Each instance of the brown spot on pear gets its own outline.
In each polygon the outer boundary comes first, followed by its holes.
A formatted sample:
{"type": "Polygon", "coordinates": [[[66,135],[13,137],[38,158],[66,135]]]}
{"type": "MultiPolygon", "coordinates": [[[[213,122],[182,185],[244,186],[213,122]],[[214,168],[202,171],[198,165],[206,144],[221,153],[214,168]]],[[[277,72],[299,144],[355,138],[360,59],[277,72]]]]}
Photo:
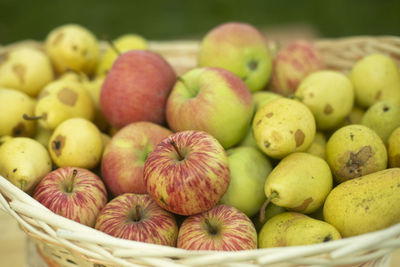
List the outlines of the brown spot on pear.
{"type": "Polygon", "coordinates": [[[52,44],[54,46],[58,45],[62,40],[64,38],[65,34],[64,32],[59,32],[59,34],[58,32],[56,36],[55,36],[53,41],[52,44]]]}
{"type": "Polygon", "coordinates": [[[19,122],[12,130],[12,136],[16,137],[21,136],[25,136],[27,135],[26,128],[25,124],[23,122],[19,122]]]}
{"type": "Polygon", "coordinates": [[[25,82],[26,67],[23,64],[17,63],[13,65],[12,69],[15,74],[18,78],[21,84],[24,84],[25,82]]]}
{"type": "Polygon", "coordinates": [[[8,60],[9,56],[9,54],[7,53],[3,53],[5,54],[0,54],[0,66],[8,60]]]}
{"type": "Polygon", "coordinates": [[[51,148],[54,153],[57,157],[61,156],[62,152],[64,146],[66,141],[66,137],[62,135],[57,135],[51,143],[51,148]]]}
{"type": "Polygon", "coordinates": [[[60,101],[66,105],[70,106],[74,106],[76,103],[78,98],[78,94],[74,91],[68,88],[63,88],[58,92],[57,96],[60,101]]]}
{"type": "Polygon", "coordinates": [[[330,104],[326,104],[324,109],[323,112],[328,115],[332,113],[333,111],[333,109],[331,105],[330,104]]]}
{"type": "Polygon", "coordinates": [[[304,142],[305,136],[303,131],[299,129],[295,132],[295,136],[296,146],[297,147],[301,146],[304,142]]]}

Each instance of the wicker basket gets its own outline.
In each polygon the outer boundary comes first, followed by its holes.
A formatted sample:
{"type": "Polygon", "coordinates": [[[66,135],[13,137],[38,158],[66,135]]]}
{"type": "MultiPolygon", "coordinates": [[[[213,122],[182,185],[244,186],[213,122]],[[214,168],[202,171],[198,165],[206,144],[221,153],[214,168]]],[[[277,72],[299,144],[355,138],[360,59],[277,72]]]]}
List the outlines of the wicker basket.
{"type": "MultiPolygon", "coordinates": [[[[301,266],[346,266],[379,267],[389,266],[391,253],[400,246],[400,224],[376,232],[315,245],[262,249],[234,252],[192,251],[169,247],[132,241],[115,238],[91,228],[54,214],[25,193],[0,176],[0,207],[15,218],[20,226],[37,246],[39,252],[50,266],[66,266],[71,267],[84,266],[151,266],[170,267],[197,266],[269,266],[278,267],[301,266]]],[[[388,54],[400,64],[400,38],[391,36],[379,37],[370,37],[366,36],[327,40],[316,40],[315,44],[321,53],[328,68],[347,72],[356,61],[365,55],[374,52],[378,52],[388,54]]],[[[150,49],[164,56],[180,74],[196,66],[196,58],[199,45],[199,41],[174,41],[172,42],[151,42],[150,49]]],[[[19,45],[29,45],[41,47],[41,43],[33,41],[26,41],[6,47],[0,47],[0,55],[19,45]]]]}

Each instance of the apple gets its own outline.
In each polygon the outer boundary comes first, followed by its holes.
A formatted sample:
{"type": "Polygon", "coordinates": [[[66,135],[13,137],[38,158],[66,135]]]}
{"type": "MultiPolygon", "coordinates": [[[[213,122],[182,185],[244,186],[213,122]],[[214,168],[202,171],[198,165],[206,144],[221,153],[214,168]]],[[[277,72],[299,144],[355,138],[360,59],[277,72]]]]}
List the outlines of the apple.
{"type": "Polygon", "coordinates": [[[160,142],[147,158],[144,167],[144,180],[146,185],[147,191],[160,206],[169,211],[181,215],[191,215],[205,211],[213,207],[217,203],[228,188],[230,178],[230,174],[227,155],[224,149],[218,141],[211,135],[202,131],[182,131],[173,134],[160,142]]]}
{"type": "Polygon", "coordinates": [[[107,204],[107,192],[103,182],[98,176],[89,170],[81,168],[71,167],[63,167],[55,170],[47,174],[36,187],[33,194],[33,198],[55,213],[85,225],[92,227],[95,225],[96,219],[100,211],[107,204]]]}
{"type": "Polygon", "coordinates": [[[165,123],[165,107],[168,95],[172,88],[176,80],[176,75],[171,65],[159,55],[153,52],[138,50],[132,50],[121,54],[116,60],[107,75],[102,86],[100,94],[100,108],[105,118],[110,125],[118,129],[130,123],[138,121],[148,121],[160,124],[165,123]]]}
{"type": "Polygon", "coordinates": [[[217,205],[211,209],[202,213],[190,216],[184,220],[179,230],[177,243],[177,247],[190,250],[213,250],[228,251],[249,250],[257,248],[257,233],[254,225],[250,219],[241,211],[229,205],[217,205]]]}
{"type": "Polygon", "coordinates": [[[253,111],[253,101],[252,94],[244,83],[233,73],[220,68],[210,68],[196,68],[187,72],[180,77],[171,92],[168,98],[166,108],[166,116],[169,127],[175,132],[187,130],[197,130],[204,131],[211,134],[221,143],[224,148],[229,148],[235,145],[243,139],[250,124],[253,111]]]}
{"type": "Polygon", "coordinates": [[[114,196],[120,195],[124,193],[136,193],[141,194],[148,193],[143,178],[143,169],[145,161],[149,154],[163,139],[172,134],[170,130],[154,123],[148,122],[134,122],[122,128],[112,137],[104,151],[101,163],[101,169],[102,177],[107,187],[114,196]]]}
{"type": "Polygon", "coordinates": [[[241,78],[252,92],[264,89],[270,78],[272,69],[272,57],[268,47],[267,41],[264,35],[256,28],[252,25],[246,23],[234,22],[227,22],[219,25],[208,32],[201,42],[198,57],[198,62],[200,67],[219,67],[231,71],[241,78]]]}
{"type": "Polygon", "coordinates": [[[219,203],[229,205],[234,207],[245,213],[249,218],[258,212],[265,201],[266,197],[263,189],[266,179],[272,168],[272,164],[265,154],[256,148],[248,146],[243,146],[230,149],[227,152],[231,176],[229,186],[226,192],[222,197],[219,203]]]}
{"type": "Polygon", "coordinates": [[[319,52],[311,42],[306,40],[294,40],[278,50],[273,62],[273,69],[270,87],[270,90],[285,96],[290,96],[294,94],[301,81],[309,74],[315,71],[325,68],[324,62],[319,52]]]}
{"type": "Polygon", "coordinates": [[[118,238],[133,240],[142,242],[158,244],[168,246],[176,246],[176,242],[178,233],[178,227],[174,215],[158,206],[152,198],[147,194],[143,194],[125,193],[111,200],[101,211],[98,217],[95,225],[95,229],[118,238]]]}

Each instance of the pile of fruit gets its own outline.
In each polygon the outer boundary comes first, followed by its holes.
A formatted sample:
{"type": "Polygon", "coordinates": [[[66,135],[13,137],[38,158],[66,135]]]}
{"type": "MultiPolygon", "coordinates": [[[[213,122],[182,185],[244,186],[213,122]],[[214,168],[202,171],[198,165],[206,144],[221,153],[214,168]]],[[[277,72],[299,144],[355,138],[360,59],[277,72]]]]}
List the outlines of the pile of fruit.
{"type": "Polygon", "coordinates": [[[99,41],[94,34],[82,26],[70,24],[53,29],[44,42],[44,49],[21,47],[0,55],[0,175],[55,213],[116,237],[192,250],[240,250],[321,243],[383,229],[400,222],[400,82],[399,68],[390,56],[382,54],[370,54],[359,60],[348,73],[327,69],[317,49],[309,41],[295,40],[273,52],[267,44],[266,37],[252,25],[232,22],[219,25],[208,32],[201,41],[196,66],[178,77],[174,68],[163,56],[148,49],[148,41],[141,36],[128,34],[110,42],[106,51],[100,52],[99,41]]]}

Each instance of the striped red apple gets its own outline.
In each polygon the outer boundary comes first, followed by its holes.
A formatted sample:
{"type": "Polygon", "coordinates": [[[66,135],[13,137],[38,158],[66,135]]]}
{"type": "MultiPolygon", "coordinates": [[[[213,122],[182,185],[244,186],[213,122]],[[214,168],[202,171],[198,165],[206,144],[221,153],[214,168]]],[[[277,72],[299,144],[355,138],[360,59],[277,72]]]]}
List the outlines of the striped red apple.
{"type": "Polygon", "coordinates": [[[55,170],[47,174],[41,181],[34,190],[33,197],[39,202],[55,213],[88,226],[93,227],[100,210],[104,207],[107,202],[107,194],[105,186],[100,178],[95,174],[89,170],[81,168],[69,167],[63,167],[55,170]]]}

